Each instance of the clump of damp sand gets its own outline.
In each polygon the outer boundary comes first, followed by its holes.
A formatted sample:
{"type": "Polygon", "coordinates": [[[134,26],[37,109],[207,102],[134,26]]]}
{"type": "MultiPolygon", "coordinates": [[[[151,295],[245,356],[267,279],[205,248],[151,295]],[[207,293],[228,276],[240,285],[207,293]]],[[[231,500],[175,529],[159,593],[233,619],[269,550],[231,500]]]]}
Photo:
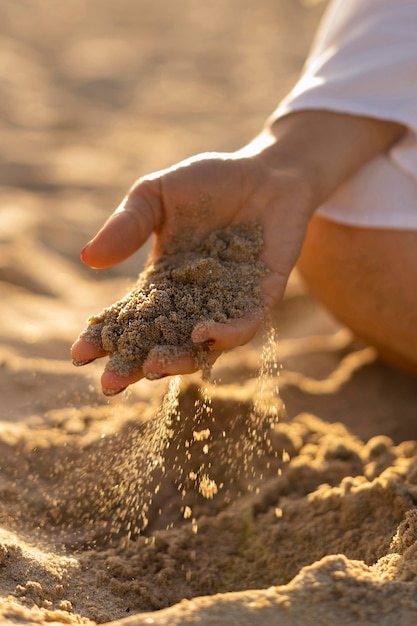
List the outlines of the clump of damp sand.
{"type": "Polygon", "coordinates": [[[230,226],[212,233],[193,249],[159,256],[139,277],[135,286],[127,296],[88,320],[88,325],[83,334],[84,338],[107,352],[110,358],[106,367],[125,376],[140,368],[149,356],[156,357],[159,361],[170,360],[182,354],[192,354],[198,366],[203,368],[205,364],[205,349],[194,344],[191,339],[192,330],[197,324],[213,322],[224,323],[240,318],[261,305],[260,279],[266,274],[266,268],[259,258],[263,245],[262,227],[255,220],[230,226]]]}

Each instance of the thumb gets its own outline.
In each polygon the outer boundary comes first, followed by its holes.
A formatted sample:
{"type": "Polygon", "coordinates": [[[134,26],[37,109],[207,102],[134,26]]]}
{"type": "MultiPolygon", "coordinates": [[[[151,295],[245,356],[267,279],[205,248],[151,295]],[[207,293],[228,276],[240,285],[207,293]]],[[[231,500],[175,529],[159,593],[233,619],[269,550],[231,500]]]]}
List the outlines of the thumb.
{"type": "Polygon", "coordinates": [[[144,181],[136,184],[121,204],[109,218],[97,234],[83,249],[80,254],[82,262],[95,269],[103,269],[122,262],[130,256],[144,244],[160,222],[162,212],[160,198],[156,181],[144,181]]]}

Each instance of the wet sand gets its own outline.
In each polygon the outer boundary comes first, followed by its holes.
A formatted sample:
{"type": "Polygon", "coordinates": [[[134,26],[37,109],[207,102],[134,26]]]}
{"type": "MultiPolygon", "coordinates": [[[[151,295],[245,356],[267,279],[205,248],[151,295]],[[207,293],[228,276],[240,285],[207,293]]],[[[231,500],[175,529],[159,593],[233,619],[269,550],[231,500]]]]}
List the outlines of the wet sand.
{"type": "Polygon", "coordinates": [[[283,304],[272,316],[278,339],[262,356],[262,337],[217,361],[212,388],[197,375],[172,381],[164,403],[167,381],[142,381],[117,398],[105,399],[99,391],[100,363],[76,370],[70,362],[69,347],[89,316],[123,297],[133,285],[147,255],[147,249],[115,268],[98,272],[82,266],[77,254],[117,204],[136,177],[202,150],[233,150],[248,141],[296,78],[324,4],[291,0],[219,3],[120,1],[75,0],[58,8],[39,0],[22,4],[7,0],[1,4],[0,119],[0,393],[0,615],[2,624],[108,624],[112,626],[173,625],[378,625],[414,624],[416,611],[417,380],[380,362],[372,349],[358,343],[307,294],[296,272],[292,275],[283,304]]]}

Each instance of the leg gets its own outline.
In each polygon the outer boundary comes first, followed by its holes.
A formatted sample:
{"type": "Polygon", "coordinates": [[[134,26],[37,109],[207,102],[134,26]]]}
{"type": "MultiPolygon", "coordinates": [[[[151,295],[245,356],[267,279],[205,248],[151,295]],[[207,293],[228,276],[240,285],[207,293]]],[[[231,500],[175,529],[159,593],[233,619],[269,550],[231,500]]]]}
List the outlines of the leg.
{"type": "Polygon", "coordinates": [[[300,272],[312,294],[359,337],[375,347],[384,360],[417,374],[417,231],[358,228],[333,222],[316,215],[312,219],[298,264],[300,272]]]}

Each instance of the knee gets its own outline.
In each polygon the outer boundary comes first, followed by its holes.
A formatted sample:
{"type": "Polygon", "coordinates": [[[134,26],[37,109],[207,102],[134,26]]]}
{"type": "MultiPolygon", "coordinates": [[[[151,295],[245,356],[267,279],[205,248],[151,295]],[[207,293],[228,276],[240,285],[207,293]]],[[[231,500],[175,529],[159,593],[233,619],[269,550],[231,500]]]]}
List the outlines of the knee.
{"type": "Polygon", "coordinates": [[[358,270],[358,256],[355,250],[354,231],[350,229],[315,215],[310,223],[301,253],[297,263],[297,267],[309,290],[321,301],[331,309],[339,309],[344,310],[352,301],[352,290],[359,291],[360,287],[356,282],[361,279],[358,270]]]}
{"type": "Polygon", "coordinates": [[[417,278],[417,232],[395,231],[359,228],[335,223],[315,215],[311,221],[297,266],[310,292],[340,321],[347,326],[360,338],[377,348],[381,355],[393,363],[402,365],[411,363],[415,372],[417,367],[417,292],[412,286],[417,278]]]}

